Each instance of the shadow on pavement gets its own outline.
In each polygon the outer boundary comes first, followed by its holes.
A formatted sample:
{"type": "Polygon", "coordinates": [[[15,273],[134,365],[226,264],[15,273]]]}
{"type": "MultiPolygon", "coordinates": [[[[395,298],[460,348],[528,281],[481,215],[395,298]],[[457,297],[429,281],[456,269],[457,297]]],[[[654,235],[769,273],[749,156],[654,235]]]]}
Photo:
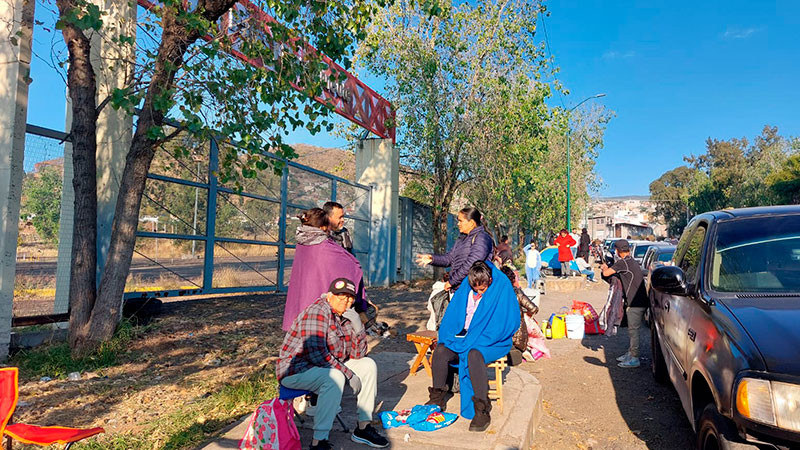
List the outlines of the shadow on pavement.
{"type": "Polygon", "coordinates": [[[656,382],[650,372],[651,355],[649,332],[645,332],[640,345],[641,357],[641,367],[628,369],[618,367],[616,358],[627,351],[629,342],[627,328],[621,328],[616,336],[586,335],[581,343],[586,347],[602,353],[605,358],[583,357],[584,361],[595,366],[606,366],[613,386],[616,403],[622,416],[632,433],[644,442],[648,448],[662,450],[667,449],[684,450],[694,448],[694,433],[683,411],[677,394],[670,384],[664,385],[656,382]]]}

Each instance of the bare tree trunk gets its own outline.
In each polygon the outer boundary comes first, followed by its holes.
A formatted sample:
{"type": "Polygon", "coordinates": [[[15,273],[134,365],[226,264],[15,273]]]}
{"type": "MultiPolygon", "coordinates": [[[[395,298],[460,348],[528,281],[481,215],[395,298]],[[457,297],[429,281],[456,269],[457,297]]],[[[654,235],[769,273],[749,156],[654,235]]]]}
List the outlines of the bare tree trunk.
{"type": "Polygon", "coordinates": [[[164,20],[164,35],[159,48],[159,58],[136,128],[121,179],[119,192],[116,204],[108,255],[102,274],[96,307],[92,310],[87,346],[86,350],[91,350],[112,337],[120,318],[123,293],[132,258],[141,200],[147,179],[147,174],[155,153],[156,141],[148,137],[148,129],[162,126],[166,111],[157,111],[153,105],[155,99],[173,86],[176,69],[182,64],[185,51],[196,36],[181,36],[175,30],[184,28],[168,15],[164,20]]]}
{"type": "MultiPolygon", "coordinates": [[[[72,260],[69,291],[70,307],[70,329],[69,338],[72,349],[79,348],[86,339],[89,332],[89,319],[96,300],[96,261],[97,257],[96,238],[97,234],[96,155],[96,80],[90,60],[90,41],[82,31],[73,25],[66,23],[61,31],[69,52],[69,65],[67,74],[70,98],[72,102],[72,125],[70,131],[73,153],[72,161],[75,175],[73,179],[74,197],[74,226],[71,254],[72,260]]],[[[65,17],[70,10],[76,6],[70,0],[58,0],[57,5],[61,17],[65,17]]]]}
{"type": "MultiPolygon", "coordinates": [[[[103,271],[95,307],[92,309],[88,324],[88,334],[77,351],[85,353],[94,350],[103,342],[111,338],[120,319],[123,294],[131,263],[142,195],[145,188],[149,169],[159,142],[147,136],[150,128],[163,126],[166,111],[155,109],[155,100],[167,94],[174,85],[176,72],[182,65],[184,56],[189,46],[200,37],[198,30],[187,31],[186,24],[179,22],[174,14],[165,9],[162,20],[163,30],[154,72],[150,83],[123,171],[115,211],[107,260],[103,271]]],[[[210,1],[198,6],[209,21],[214,22],[233,5],[234,0],[210,1]]]]}
{"type": "MultiPolygon", "coordinates": [[[[433,241],[434,253],[439,254],[443,254],[447,252],[447,218],[449,205],[444,205],[439,202],[435,202],[432,209],[433,217],[433,241]]],[[[445,270],[444,268],[434,266],[434,280],[441,280],[445,270]]]]}

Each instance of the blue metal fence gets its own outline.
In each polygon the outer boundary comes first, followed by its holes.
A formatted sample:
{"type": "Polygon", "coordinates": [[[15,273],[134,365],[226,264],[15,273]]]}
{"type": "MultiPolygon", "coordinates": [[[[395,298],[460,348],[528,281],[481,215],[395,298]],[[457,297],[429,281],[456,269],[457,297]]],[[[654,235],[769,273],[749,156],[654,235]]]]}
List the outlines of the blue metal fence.
{"type": "Polygon", "coordinates": [[[294,233],[299,222],[295,216],[308,207],[320,206],[330,199],[344,205],[346,223],[354,238],[354,252],[364,268],[369,266],[371,188],[294,162],[288,162],[279,176],[267,170],[254,179],[246,180],[241,191],[220,183],[216,175],[219,163],[219,144],[213,140],[206,145],[188,142],[194,162],[173,156],[170,149],[163,148],[158,151],[149,175],[140,213],[140,221],[133,261],[124,298],[164,297],[241,292],[283,291],[287,286],[295,248],[294,233]]]}

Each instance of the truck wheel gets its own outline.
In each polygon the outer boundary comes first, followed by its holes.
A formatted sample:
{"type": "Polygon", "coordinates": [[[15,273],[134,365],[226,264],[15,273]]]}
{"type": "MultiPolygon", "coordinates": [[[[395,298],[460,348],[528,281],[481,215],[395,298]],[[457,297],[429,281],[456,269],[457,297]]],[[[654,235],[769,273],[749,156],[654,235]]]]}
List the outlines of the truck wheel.
{"type": "Polygon", "coordinates": [[[712,403],[706,406],[700,416],[697,427],[697,450],[742,450],[757,449],[758,447],[740,441],[733,422],[719,414],[715,405],[712,403]]]}
{"type": "Polygon", "coordinates": [[[655,381],[661,384],[666,384],[668,380],[668,372],[662,351],[660,346],[660,342],[656,331],[654,321],[651,314],[650,331],[651,329],[651,372],[655,381]]]}

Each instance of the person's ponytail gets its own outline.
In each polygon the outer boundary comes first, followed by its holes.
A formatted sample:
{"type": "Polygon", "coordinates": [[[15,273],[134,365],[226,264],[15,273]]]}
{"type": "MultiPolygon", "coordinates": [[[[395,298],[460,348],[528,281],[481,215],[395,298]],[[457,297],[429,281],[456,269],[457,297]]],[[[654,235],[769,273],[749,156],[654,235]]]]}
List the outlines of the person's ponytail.
{"type": "Polygon", "coordinates": [[[465,207],[458,212],[463,215],[467,220],[471,220],[475,222],[477,226],[482,226],[486,229],[486,224],[485,224],[483,216],[477,208],[471,207],[465,207]]]}

